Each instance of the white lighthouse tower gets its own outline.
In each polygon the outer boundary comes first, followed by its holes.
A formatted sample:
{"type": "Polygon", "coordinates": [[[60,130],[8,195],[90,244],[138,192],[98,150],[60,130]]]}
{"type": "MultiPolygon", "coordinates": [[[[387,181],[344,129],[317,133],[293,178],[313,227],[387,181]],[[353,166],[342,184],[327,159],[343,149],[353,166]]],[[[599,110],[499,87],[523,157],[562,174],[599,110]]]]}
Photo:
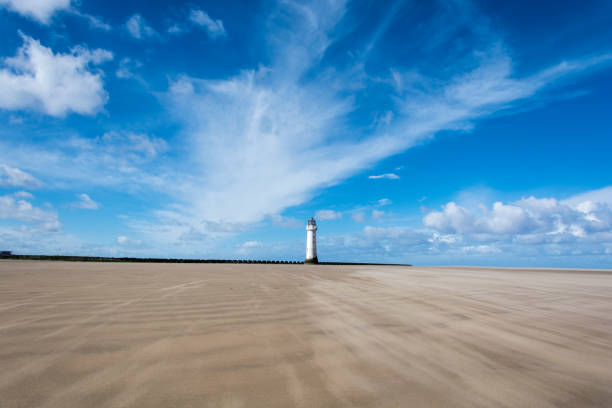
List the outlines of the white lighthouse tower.
{"type": "Polygon", "coordinates": [[[308,221],[306,229],[307,233],[306,254],[305,263],[318,263],[317,253],[316,246],[316,235],[317,227],[316,222],[312,216],[308,221]]]}

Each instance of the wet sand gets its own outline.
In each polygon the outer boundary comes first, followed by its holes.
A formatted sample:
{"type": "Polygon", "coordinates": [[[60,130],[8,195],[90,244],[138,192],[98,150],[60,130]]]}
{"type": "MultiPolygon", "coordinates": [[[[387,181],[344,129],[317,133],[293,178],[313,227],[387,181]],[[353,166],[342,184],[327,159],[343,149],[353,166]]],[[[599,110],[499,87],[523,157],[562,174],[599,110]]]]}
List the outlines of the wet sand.
{"type": "Polygon", "coordinates": [[[612,407],[612,272],[418,267],[200,264],[143,264],[0,261],[0,407],[13,407],[507,407],[612,407]]]}

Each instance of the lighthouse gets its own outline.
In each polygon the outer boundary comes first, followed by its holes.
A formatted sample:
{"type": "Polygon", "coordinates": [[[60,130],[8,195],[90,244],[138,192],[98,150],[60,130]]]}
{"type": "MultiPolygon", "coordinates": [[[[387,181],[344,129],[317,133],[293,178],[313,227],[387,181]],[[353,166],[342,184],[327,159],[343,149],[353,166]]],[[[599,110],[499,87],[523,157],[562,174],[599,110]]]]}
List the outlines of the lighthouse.
{"type": "Polygon", "coordinates": [[[317,253],[316,246],[316,235],[317,227],[316,222],[312,216],[308,221],[306,228],[307,233],[306,254],[305,263],[318,263],[317,253]]]}

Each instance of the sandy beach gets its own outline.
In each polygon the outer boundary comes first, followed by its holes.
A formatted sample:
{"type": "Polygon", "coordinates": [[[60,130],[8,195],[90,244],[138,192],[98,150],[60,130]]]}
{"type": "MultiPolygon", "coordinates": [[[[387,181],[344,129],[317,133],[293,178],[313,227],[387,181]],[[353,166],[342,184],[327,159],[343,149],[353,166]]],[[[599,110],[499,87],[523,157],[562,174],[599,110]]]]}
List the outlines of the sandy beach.
{"type": "Polygon", "coordinates": [[[428,267],[288,265],[89,263],[71,262],[0,261],[0,408],[11,407],[427,407],[612,407],[612,272],[590,271],[428,267]]]}

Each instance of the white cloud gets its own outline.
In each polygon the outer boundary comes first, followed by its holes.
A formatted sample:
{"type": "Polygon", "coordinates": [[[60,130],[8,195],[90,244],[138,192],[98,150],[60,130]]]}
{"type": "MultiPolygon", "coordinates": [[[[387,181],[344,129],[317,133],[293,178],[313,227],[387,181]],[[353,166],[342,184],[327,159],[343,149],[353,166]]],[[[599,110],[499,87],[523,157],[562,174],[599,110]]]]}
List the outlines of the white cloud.
{"type": "Polygon", "coordinates": [[[194,8],[190,10],[189,18],[191,22],[198,25],[203,27],[212,38],[227,35],[223,25],[222,21],[218,19],[214,20],[204,11],[198,8],[194,8]]]}
{"type": "Polygon", "coordinates": [[[377,204],[380,206],[384,206],[392,204],[392,201],[390,199],[386,198],[382,198],[377,201],[377,204]]]}
{"type": "Polygon", "coordinates": [[[253,252],[253,251],[264,247],[263,243],[259,241],[251,240],[253,241],[247,241],[241,244],[237,245],[237,249],[236,253],[242,255],[246,255],[253,252]]]}
{"type": "Polygon", "coordinates": [[[292,217],[288,217],[276,214],[268,216],[268,217],[272,222],[275,225],[286,228],[299,228],[304,226],[305,222],[301,221],[296,218],[292,217]]]}
{"type": "MultiPolygon", "coordinates": [[[[165,103],[183,126],[184,143],[190,147],[188,160],[193,170],[185,180],[186,196],[179,198],[188,218],[232,222],[255,222],[270,214],[282,213],[286,208],[303,203],[323,188],[336,184],[392,154],[398,153],[426,140],[441,130],[470,130],[475,121],[522,99],[532,96],[561,77],[607,61],[606,57],[566,63],[523,78],[514,76],[511,60],[501,46],[492,46],[476,55],[470,54],[469,67],[449,78],[418,78],[429,86],[419,88],[414,81],[403,80],[389,90],[394,106],[393,119],[380,130],[347,128],[348,116],[357,109],[354,98],[367,83],[357,86],[353,70],[321,69],[322,56],[334,39],[331,34],[346,11],[345,2],[297,3],[288,1],[272,11],[268,26],[268,43],[272,57],[270,64],[221,80],[207,80],[183,76],[172,81],[165,103]]],[[[369,176],[373,179],[400,179],[395,172],[369,176]]],[[[497,212],[512,211],[500,207],[497,212]]],[[[397,76],[407,75],[397,70],[397,76]]]]}
{"type": "Polygon", "coordinates": [[[366,214],[362,211],[354,211],[353,213],[352,211],[351,218],[356,222],[361,223],[365,222],[365,220],[366,214]]]}
{"type": "Polygon", "coordinates": [[[0,162],[23,163],[23,170],[36,174],[45,174],[47,185],[54,188],[90,188],[94,186],[112,187],[127,192],[156,191],[179,196],[187,193],[184,187],[187,176],[183,174],[178,175],[175,169],[176,163],[168,164],[164,155],[169,146],[163,139],[140,133],[126,131],[120,132],[111,131],[99,136],[91,138],[62,135],[61,139],[52,138],[32,144],[15,144],[0,139],[0,162]]]}
{"type": "Polygon", "coordinates": [[[244,242],[241,246],[243,248],[253,248],[262,247],[263,245],[261,242],[257,241],[246,241],[248,242],[244,242]]]}
{"type": "MultiPolygon", "coordinates": [[[[373,166],[382,159],[430,139],[441,130],[469,130],[477,120],[537,94],[560,78],[600,65],[609,60],[608,56],[566,62],[527,76],[517,75],[513,70],[513,63],[503,46],[492,43],[471,47],[462,63],[452,67],[452,77],[427,78],[414,74],[414,67],[389,67],[388,85],[375,85],[388,87],[386,98],[390,111],[374,130],[369,124],[361,128],[352,125],[351,117],[358,111],[368,117],[367,124],[380,119],[380,112],[368,112],[356,103],[370,85],[364,59],[356,58],[355,65],[344,70],[325,65],[325,53],[338,37],[347,2],[303,2],[283,1],[271,10],[266,26],[267,65],[244,71],[225,79],[209,80],[185,76],[173,78],[167,94],[159,96],[181,125],[182,132],[175,137],[186,156],[177,155],[179,162],[160,157],[167,146],[146,135],[142,145],[123,132],[115,142],[77,138],[69,140],[75,144],[67,147],[64,139],[56,139],[56,145],[16,147],[0,140],[0,159],[13,156],[22,158],[12,162],[35,174],[48,174],[60,180],[73,180],[124,189],[155,188],[170,195],[172,216],[145,220],[137,225],[159,241],[198,242],[220,232],[222,226],[234,226],[234,232],[271,214],[281,214],[286,208],[303,203],[322,190],[373,166]],[[36,164],[27,160],[36,155],[36,164]]],[[[137,36],[156,35],[143,18],[136,14],[125,27],[137,36]]],[[[510,217],[515,209],[503,206],[489,211],[502,219],[510,217]]],[[[509,229],[502,222],[488,228],[509,229]]],[[[440,225],[453,224],[445,219],[439,219],[440,225]]]]}
{"type": "Polygon", "coordinates": [[[315,218],[321,220],[334,220],[342,218],[342,213],[331,210],[320,210],[315,212],[315,218]]]}
{"type": "Polygon", "coordinates": [[[39,180],[31,175],[17,168],[12,167],[5,164],[0,164],[0,186],[5,187],[21,187],[33,189],[41,187],[43,183],[39,180]]]}
{"type": "Polygon", "coordinates": [[[0,95],[0,108],[9,110],[30,109],[41,111],[52,116],[64,116],[70,112],[90,115],[99,111],[107,101],[108,97],[103,84],[101,72],[94,70],[91,66],[112,59],[112,52],[100,49],[90,50],[81,46],[74,47],[69,54],[54,53],[51,49],[41,45],[39,41],[22,34],[24,43],[15,57],[7,58],[3,61],[4,68],[0,70],[0,87],[3,91],[0,95]]]}
{"type": "Polygon", "coordinates": [[[423,219],[423,223],[424,225],[442,232],[449,232],[466,231],[474,226],[474,217],[469,211],[453,202],[450,202],[443,207],[443,211],[433,211],[427,214],[423,219]]]}
{"type": "Polygon", "coordinates": [[[396,180],[394,179],[399,179],[401,178],[397,175],[393,173],[385,173],[387,174],[375,175],[371,175],[367,177],[370,179],[391,179],[396,180]]]}
{"type": "Polygon", "coordinates": [[[338,261],[342,260],[355,262],[364,261],[392,261],[407,262],[406,258],[410,259],[415,254],[426,254],[430,245],[428,241],[429,233],[405,227],[381,227],[365,226],[360,232],[343,235],[336,235],[326,234],[318,237],[318,250],[319,254],[333,253],[338,261]]]}
{"type": "Polygon", "coordinates": [[[214,81],[183,77],[172,82],[166,103],[184,125],[186,143],[192,147],[190,160],[195,169],[193,175],[199,182],[192,187],[190,214],[204,214],[210,220],[255,222],[267,214],[280,213],[289,206],[300,204],[311,197],[316,190],[336,183],[388,154],[393,148],[389,140],[379,139],[354,143],[342,138],[343,119],[353,108],[351,98],[340,94],[328,82],[320,80],[302,81],[300,76],[320,59],[330,41],[327,31],[332,29],[344,14],[344,2],[298,5],[289,2],[280,4],[279,10],[273,11],[270,25],[275,27],[270,34],[269,43],[275,54],[272,66],[246,71],[228,79],[214,81]],[[246,201],[238,197],[251,197],[246,201]]]}
{"type": "Polygon", "coordinates": [[[30,200],[34,199],[33,193],[32,195],[31,193],[24,191],[19,191],[12,194],[12,195],[17,198],[21,198],[30,200]]]}
{"type": "Polygon", "coordinates": [[[78,201],[71,204],[71,208],[76,209],[80,209],[95,210],[99,209],[99,203],[95,202],[88,194],[83,193],[77,195],[78,201]]]}
{"type": "Polygon", "coordinates": [[[340,124],[338,120],[350,106],[349,101],[337,97],[319,85],[300,87],[295,83],[282,81],[275,87],[274,82],[281,79],[271,78],[263,71],[245,73],[229,81],[202,81],[184,78],[173,84],[168,103],[186,126],[187,140],[191,146],[192,160],[199,182],[193,189],[192,200],[197,208],[194,213],[205,214],[213,220],[257,221],[265,214],[280,212],[289,206],[300,204],[311,196],[314,190],[335,183],[387,153],[390,145],[383,141],[352,144],[333,141],[332,135],[340,124]],[[237,198],[245,196],[251,197],[248,201],[237,198]]]}
{"type": "Polygon", "coordinates": [[[33,206],[31,202],[32,196],[27,194],[18,193],[15,194],[0,196],[0,219],[6,219],[22,221],[29,223],[40,229],[47,231],[55,231],[61,229],[61,224],[56,213],[52,211],[47,211],[37,207],[33,206]]]}
{"type": "Polygon", "coordinates": [[[167,32],[172,35],[180,35],[189,32],[195,27],[204,29],[210,38],[214,39],[226,36],[227,34],[222,21],[219,19],[214,20],[204,11],[199,8],[195,7],[188,10],[187,22],[174,22],[167,28],[167,32]]]}
{"type": "Polygon", "coordinates": [[[157,36],[157,32],[147,23],[146,19],[139,14],[134,14],[129,18],[125,24],[127,30],[131,36],[137,39],[144,39],[152,37],[157,36]]]}
{"type": "Polygon", "coordinates": [[[98,29],[106,31],[110,31],[112,28],[111,24],[106,23],[99,17],[80,12],[77,8],[71,7],[68,11],[74,15],[84,19],[88,21],[90,28],[98,29]]]}
{"type": "Polygon", "coordinates": [[[168,149],[168,143],[163,139],[141,133],[108,131],[100,137],[93,140],[89,139],[73,139],[73,143],[84,143],[84,147],[93,151],[106,150],[108,153],[115,154],[119,157],[126,156],[131,160],[137,161],[142,160],[149,160],[153,159],[168,149]]]}
{"type": "Polygon", "coordinates": [[[605,203],[612,206],[612,186],[608,186],[600,189],[588,191],[571,197],[567,199],[562,201],[562,203],[572,206],[576,206],[582,203],[588,202],[605,203]]]}
{"type": "Polygon", "coordinates": [[[68,10],[71,4],[71,0],[0,0],[0,6],[3,6],[28,18],[32,18],[43,24],[49,24],[54,13],[60,10],[68,10]]]}
{"type": "Polygon", "coordinates": [[[71,5],[76,2],[70,0],[0,0],[0,7],[4,7],[25,17],[33,19],[42,24],[47,25],[51,23],[53,17],[57,12],[64,11],[86,20],[91,28],[108,31],[112,29],[110,25],[106,23],[99,17],[80,12],[77,8],[71,5]]]}
{"type": "Polygon", "coordinates": [[[119,245],[123,247],[136,248],[141,247],[143,244],[141,240],[137,240],[129,238],[126,236],[118,236],[116,241],[119,245]]]}
{"type": "Polygon", "coordinates": [[[559,201],[553,198],[541,198],[529,197],[510,203],[495,202],[490,209],[483,205],[470,209],[451,202],[443,206],[441,211],[431,211],[423,217],[423,224],[442,233],[468,235],[480,240],[493,240],[514,237],[519,240],[542,241],[553,241],[558,242],[592,238],[603,233],[612,233],[612,207],[607,201],[607,188],[578,195],[567,200],[559,201]],[[601,201],[592,201],[587,198],[599,197],[601,201]]]}
{"type": "Polygon", "coordinates": [[[471,245],[460,247],[459,251],[464,253],[487,254],[497,254],[502,252],[501,249],[490,245],[483,244],[479,245],[471,245]]]}
{"type": "Polygon", "coordinates": [[[373,211],[372,209],[372,217],[374,220],[378,220],[379,219],[384,215],[384,211],[374,209],[373,211]]]}
{"type": "Polygon", "coordinates": [[[608,268],[612,251],[612,206],[605,202],[608,188],[580,194],[563,201],[552,198],[527,197],[510,203],[495,202],[492,206],[477,205],[467,208],[452,202],[447,204],[439,211],[432,211],[425,215],[423,222],[426,228],[397,226],[381,227],[365,226],[361,232],[338,235],[325,234],[320,236],[318,244],[320,253],[332,253],[340,260],[357,260],[435,264],[471,264],[506,265],[580,267],[586,257],[593,263],[608,268]],[[583,200],[599,196],[600,201],[583,200]]]}
{"type": "Polygon", "coordinates": [[[181,25],[177,23],[175,23],[171,25],[167,30],[168,33],[171,34],[177,35],[183,33],[185,30],[185,28],[181,25]]]}
{"type": "Polygon", "coordinates": [[[116,71],[116,76],[121,79],[136,78],[136,74],[133,72],[144,65],[140,61],[132,59],[128,57],[124,57],[119,63],[119,67],[116,71]]]}

